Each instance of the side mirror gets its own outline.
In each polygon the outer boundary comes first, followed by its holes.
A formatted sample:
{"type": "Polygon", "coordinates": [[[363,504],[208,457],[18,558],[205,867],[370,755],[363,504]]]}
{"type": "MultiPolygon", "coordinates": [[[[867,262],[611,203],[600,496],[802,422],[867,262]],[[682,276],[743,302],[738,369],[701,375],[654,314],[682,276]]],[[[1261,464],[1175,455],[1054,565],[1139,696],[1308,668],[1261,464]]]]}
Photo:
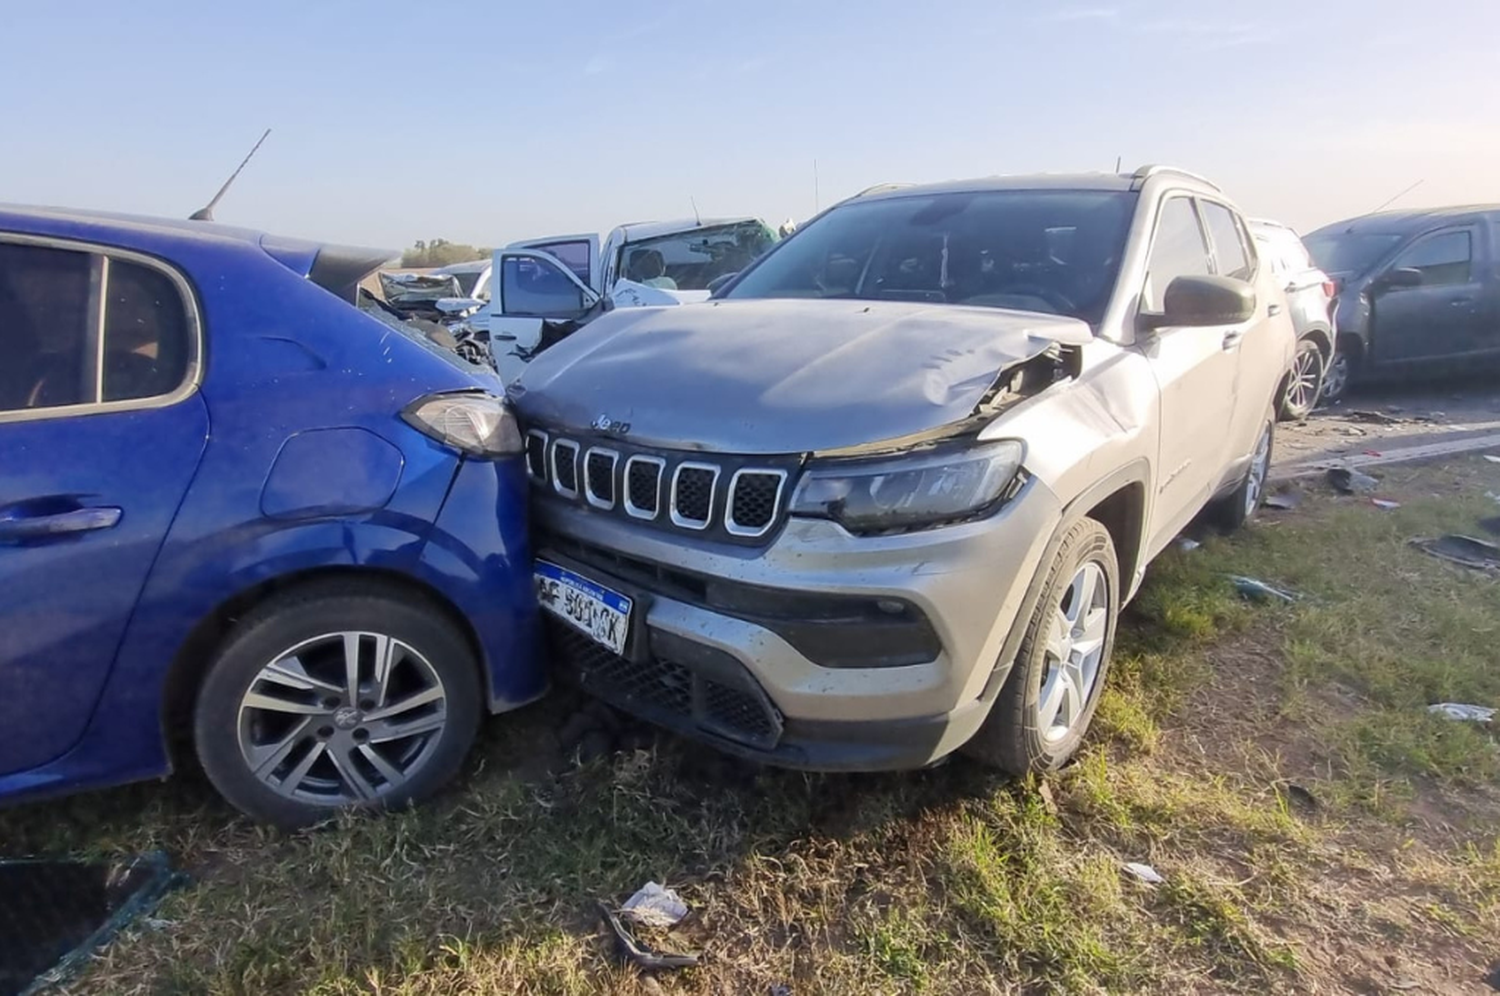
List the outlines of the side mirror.
{"type": "Polygon", "coordinates": [[[1168,286],[1164,296],[1164,304],[1162,313],[1142,313],[1141,318],[1148,329],[1167,327],[1208,327],[1243,323],[1255,316],[1256,296],[1253,286],[1242,280],[1222,276],[1188,275],[1175,278],[1168,286]]]}
{"type": "Polygon", "coordinates": [[[1373,281],[1373,286],[1379,290],[1386,290],[1403,289],[1421,286],[1424,281],[1424,276],[1421,270],[1409,267],[1400,267],[1388,271],[1382,274],[1373,281]]]}
{"type": "Polygon", "coordinates": [[[711,280],[706,286],[710,299],[717,297],[720,291],[737,275],[737,271],[732,273],[723,274],[711,280]]]}

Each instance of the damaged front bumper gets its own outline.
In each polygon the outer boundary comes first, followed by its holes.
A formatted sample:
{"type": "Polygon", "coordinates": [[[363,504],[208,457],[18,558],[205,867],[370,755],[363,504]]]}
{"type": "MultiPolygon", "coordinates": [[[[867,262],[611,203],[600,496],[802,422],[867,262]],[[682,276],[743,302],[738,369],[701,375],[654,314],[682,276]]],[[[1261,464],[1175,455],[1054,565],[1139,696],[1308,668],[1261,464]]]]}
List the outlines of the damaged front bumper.
{"type": "Polygon", "coordinates": [[[986,717],[996,663],[1060,513],[1058,501],[1042,483],[1032,480],[985,519],[916,532],[856,537],[831,521],[792,517],[764,547],[748,548],[663,534],[545,498],[537,503],[538,555],[623,594],[635,605],[623,653],[617,654],[556,621],[550,628],[555,659],[563,672],[587,690],[629,712],[742,757],[780,766],[820,770],[883,770],[921,767],[945,756],[971,737],[986,717]]]}

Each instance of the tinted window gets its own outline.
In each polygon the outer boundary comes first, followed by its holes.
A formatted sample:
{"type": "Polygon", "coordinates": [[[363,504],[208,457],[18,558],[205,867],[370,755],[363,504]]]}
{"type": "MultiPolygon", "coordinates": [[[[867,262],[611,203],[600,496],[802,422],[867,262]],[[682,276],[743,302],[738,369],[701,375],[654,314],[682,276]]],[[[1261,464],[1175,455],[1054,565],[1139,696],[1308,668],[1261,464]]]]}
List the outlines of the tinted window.
{"type": "Polygon", "coordinates": [[[181,296],[173,282],[159,270],[114,258],[109,262],[105,308],[102,388],[104,401],[141,399],[170,394],[180,386],[188,372],[192,348],[191,332],[181,296]]]}
{"type": "Polygon", "coordinates": [[[1221,275],[1247,280],[1253,272],[1252,258],[1245,244],[1241,228],[1232,212],[1225,206],[1212,202],[1205,201],[1201,203],[1218,264],[1218,271],[1221,275]]]}
{"type": "Polygon", "coordinates": [[[507,315],[530,317],[574,317],[583,309],[582,290],[552,263],[529,257],[505,256],[503,260],[501,289],[503,312],[507,315]]]}
{"type": "Polygon", "coordinates": [[[581,282],[588,284],[591,278],[590,267],[591,246],[587,240],[546,244],[538,248],[554,256],[578,277],[581,282]]]}
{"type": "Polygon", "coordinates": [[[1306,246],[1319,267],[1329,274],[1346,273],[1356,275],[1363,274],[1403,240],[1404,235],[1383,233],[1343,233],[1316,233],[1307,237],[1306,246]]]}
{"type": "Polygon", "coordinates": [[[1207,246],[1193,202],[1186,197],[1175,197],[1166,201],[1162,207],[1148,263],[1148,271],[1141,304],[1143,311],[1162,312],[1166,289],[1175,278],[1182,276],[1210,274],[1210,264],[1207,246]]]}
{"type": "Polygon", "coordinates": [[[39,409],[98,402],[141,399],[170,394],[180,386],[191,369],[194,350],[193,333],[178,288],[160,271],[119,260],[110,260],[107,271],[103,257],[80,251],[0,244],[0,411],[39,409]],[[100,286],[105,287],[102,350],[99,335],[100,286]]]}
{"type": "Polygon", "coordinates": [[[847,203],[818,218],[770,253],[726,294],[726,298],[849,298],[947,303],[1063,314],[1097,323],[1112,292],[1135,199],[1131,192],[1082,190],[1005,190],[905,196],[847,203]]]}
{"type": "Polygon", "coordinates": [[[1470,278],[1471,250],[1471,235],[1466,230],[1439,234],[1422,240],[1400,254],[1390,268],[1412,268],[1423,272],[1423,285],[1435,285],[1467,283],[1470,278]]]}

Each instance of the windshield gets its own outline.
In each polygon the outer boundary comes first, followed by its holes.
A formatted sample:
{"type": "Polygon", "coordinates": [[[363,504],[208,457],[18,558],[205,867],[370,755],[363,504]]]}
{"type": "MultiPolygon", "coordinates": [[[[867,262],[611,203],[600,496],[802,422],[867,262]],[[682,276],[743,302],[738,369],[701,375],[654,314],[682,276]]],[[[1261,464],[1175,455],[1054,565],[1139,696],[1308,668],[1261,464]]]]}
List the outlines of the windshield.
{"type": "Polygon", "coordinates": [[[840,205],[798,232],[724,294],[726,298],[816,298],[921,301],[1034,311],[1080,318],[1092,324],[1100,321],[1114,285],[1136,196],[1133,192],[1082,190],[1003,190],[899,197],[840,205]]]}
{"type": "Polygon", "coordinates": [[[761,221],[748,221],[730,225],[696,228],[666,236],[632,242],[623,247],[624,260],[623,274],[626,279],[669,290],[702,291],[715,278],[742,270],[778,240],[775,234],[761,221]]]}
{"type": "Polygon", "coordinates": [[[1335,233],[1314,233],[1305,240],[1306,247],[1320,268],[1328,273],[1362,274],[1369,269],[1406,237],[1402,234],[1333,232],[1335,233]]]}

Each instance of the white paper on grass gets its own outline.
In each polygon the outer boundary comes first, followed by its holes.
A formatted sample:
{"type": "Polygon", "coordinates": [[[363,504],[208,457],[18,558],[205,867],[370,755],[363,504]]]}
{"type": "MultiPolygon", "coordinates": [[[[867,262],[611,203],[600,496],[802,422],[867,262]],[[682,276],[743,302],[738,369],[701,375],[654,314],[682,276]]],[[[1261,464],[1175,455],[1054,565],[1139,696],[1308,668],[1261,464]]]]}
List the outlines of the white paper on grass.
{"type": "Polygon", "coordinates": [[[1453,703],[1440,703],[1429,706],[1429,712],[1440,715],[1455,721],[1470,721],[1482,723],[1490,723],[1496,715],[1497,709],[1477,705],[1453,703]]]}
{"type": "Polygon", "coordinates": [[[648,882],[626,902],[621,911],[622,915],[645,926],[672,927],[688,914],[688,908],[677,893],[654,882],[648,882]]]}
{"type": "Polygon", "coordinates": [[[1164,883],[1165,879],[1151,866],[1144,864],[1132,862],[1127,862],[1123,867],[1134,876],[1147,883],[1155,885],[1164,883]]]}

